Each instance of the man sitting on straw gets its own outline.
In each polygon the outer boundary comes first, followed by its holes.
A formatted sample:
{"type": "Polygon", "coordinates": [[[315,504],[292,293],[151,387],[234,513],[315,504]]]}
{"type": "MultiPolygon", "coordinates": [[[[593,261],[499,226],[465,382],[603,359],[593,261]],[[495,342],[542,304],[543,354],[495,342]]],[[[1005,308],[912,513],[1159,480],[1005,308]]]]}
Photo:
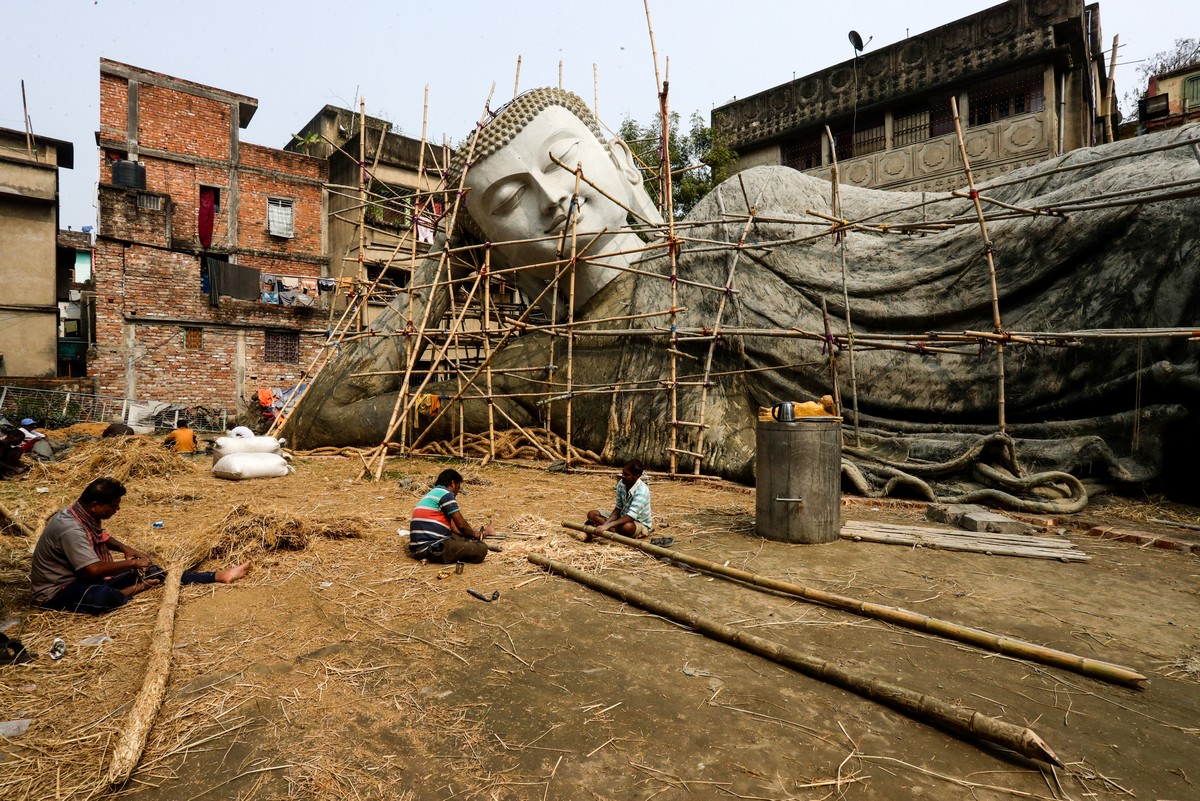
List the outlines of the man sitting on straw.
{"type": "Polygon", "coordinates": [[[653,527],[649,488],[641,479],[644,469],[642,462],[634,458],[622,467],[620,480],[616,486],[616,504],[611,512],[602,510],[592,510],[587,513],[587,522],[602,531],[611,529],[620,534],[641,539],[649,537],[653,527]]]}
{"type": "MultiPolygon", "coordinates": [[[[103,477],[92,481],[83,491],[77,501],[59,512],[48,522],[34,549],[30,576],[34,603],[48,609],[100,614],[121,607],[134,595],[161,583],[166,574],[162,568],[151,563],[149,555],[119,541],[102,528],[102,522],[116,514],[127,490],[121,482],[111,477],[103,477]],[[120,561],[113,558],[113,550],[125,556],[120,561]]],[[[213,572],[188,571],[183,574],[182,583],[232,583],[245,575],[250,565],[246,563],[213,572]]]]}
{"type": "Polygon", "coordinates": [[[421,500],[413,510],[410,532],[409,554],[414,558],[444,564],[459,562],[482,563],[488,550],[483,538],[495,534],[494,528],[490,523],[478,532],[466,521],[461,512],[456,497],[463,484],[463,475],[452,469],[445,469],[438,475],[434,487],[421,500]]]}

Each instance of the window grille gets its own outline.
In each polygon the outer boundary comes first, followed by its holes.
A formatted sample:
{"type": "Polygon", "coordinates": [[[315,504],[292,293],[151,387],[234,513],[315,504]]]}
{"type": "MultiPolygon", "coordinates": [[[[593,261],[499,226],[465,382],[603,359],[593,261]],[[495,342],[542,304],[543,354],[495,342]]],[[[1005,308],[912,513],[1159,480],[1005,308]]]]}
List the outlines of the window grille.
{"type": "Polygon", "coordinates": [[[290,199],[276,198],[268,198],[268,228],[270,235],[283,238],[292,238],[294,234],[294,201],[290,199]]]}
{"type": "Polygon", "coordinates": [[[856,124],[848,121],[832,130],[836,144],[837,159],[842,160],[865,155],[886,149],[886,138],[883,114],[860,115],[856,124]]]}
{"type": "Polygon", "coordinates": [[[902,147],[954,132],[953,117],[949,94],[940,93],[922,100],[895,112],[893,127],[893,147],[902,147]]]}
{"type": "Polygon", "coordinates": [[[153,195],[142,193],[137,194],[137,207],[144,210],[157,211],[161,211],[161,196],[153,195]]]}
{"type": "Polygon", "coordinates": [[[300,348],[299,333],[292,331],[266,331],[264,343],[264,361],[270,363],[298,364],[300,360],[300,348]]]}
{"type": "Polygon", "coordinates": [[[1043,69],[1039,66],[1034,66],[973,85],[968,91],[969,105],[969,125],[973,127],[988,124],[1015,115],[1042,111],[1044,107],[1043,69]]]}
{"type": "Polygon", "coordinates": [[[184,344],[185,350],[203,350],[203,330],[198,328],[184,328],[184,344]]]}
{"type": "Polygon", "coordinates": [[[820,132],[814,132],[794,137],[781,145],[781,163],[785,166],[802,171],[822,166],[822,141],[820,132]]]}

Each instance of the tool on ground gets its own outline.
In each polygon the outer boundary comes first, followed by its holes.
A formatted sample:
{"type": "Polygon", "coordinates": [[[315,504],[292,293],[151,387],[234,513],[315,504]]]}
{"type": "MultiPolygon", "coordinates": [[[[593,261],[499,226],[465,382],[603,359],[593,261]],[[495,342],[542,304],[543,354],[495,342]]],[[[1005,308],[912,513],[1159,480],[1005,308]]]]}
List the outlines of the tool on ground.
{"type": "Polygon", "coordinates": [[[500,597],[500,591],[498,590],[494,591],[490,597],[472,588],[468,588],[467,592],[472,596],[484,602],[490,603],[496,600],[500,597]]]}

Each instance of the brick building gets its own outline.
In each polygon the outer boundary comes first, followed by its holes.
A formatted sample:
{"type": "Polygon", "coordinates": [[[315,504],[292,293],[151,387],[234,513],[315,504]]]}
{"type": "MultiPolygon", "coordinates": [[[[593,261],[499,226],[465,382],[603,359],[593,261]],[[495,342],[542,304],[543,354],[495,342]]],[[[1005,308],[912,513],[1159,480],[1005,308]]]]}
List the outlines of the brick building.
{"type": "Polygon", "coordinates": [[[324,159],[243,142],[239,136],[258,107],[255,99],[101,58],[100,69],[100,128],[97,135],[101,161],[98,222],[93,269],[95,287],[95,347],[88,364],[100,394],[237,410],[261,387],[295,385],[324,339],[328,313],[320,307],[318,280],[327,274],[325,190],[328,166],[324,159]]]}
{"type": "Polygon", "coordinates": [[[993,7],[715,109],[712,115],[714,134],[739,155],[738,169],[763,164],[780,164],[828,178],[833,157],[838,157],[842,182],[865,187],[932,191],[956,189],[965,183],[949,99],[956,99],[974,176],[980,181],[1079,148],[1101,143],[1105,135],[1104,96],[1107,80],[1098,4],[1074,0],[1011,0],[993,7]],[[828,124],[834,139],[832,147],[824,129],[828,124]]]}

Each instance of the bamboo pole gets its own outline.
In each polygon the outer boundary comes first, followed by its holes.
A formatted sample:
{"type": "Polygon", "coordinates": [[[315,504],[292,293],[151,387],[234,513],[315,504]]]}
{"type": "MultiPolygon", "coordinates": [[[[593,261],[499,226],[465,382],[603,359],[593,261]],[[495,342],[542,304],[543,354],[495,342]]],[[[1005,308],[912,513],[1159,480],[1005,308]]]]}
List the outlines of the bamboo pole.
{"type": "Polygon", "coordinates": [[[1119,35],[1114,35],[1113,39],[1109,70],[1106,85],[1105,119],[1106,139],[1110,143],[1116,141],[1112,119],[1113,109],[1113,99],[1115,83],[1115,72],[1117,55],[1119,43],[1119,35]]]}
{"type": "Polygon", "coordinates": [[[514,80],[514,84],[513,99],[515,100],[519,95],[519,82],[522,60],[522,56],[519,54],[517,58],[514,80]]]}
{"type": "Polygon", "coordinates": [[[688,627],[709,637],[786,666],[807,675],[890,707],[922,722],[931,722],[965,739],[976,739],[1009,749],[1029,758],[1062,767],[1062,763],[1048,745],[1031,729],[1015,725],[964,707],[875,678],[860,670],[844,666],[712,620],[684,607],[656,599],[646,594],[537,554],[529,554],[529,561],[559,575],[688,627]]]}
{"type": "MultiPolygon", "coordinates": [[[[994,328],[995,334],[1003,334],[1003,329],[1000,312],[993,247],[989,237],[987,228],[966,149],[956,98],[952,96],[950,100],[959,152],[961,157],[969,191],[978,221],[984,246],[984,251],[988,267],[994,328]]],[[[1006,427],[1005,373],[1004,342],[997,340],[997,373],[998,421],[999,431],[1004,432],[1006,427]]]]}
{"type": "MultiPolygon", "coordinates": [[[[839,230],[834,234],[834,247],[839,249],[847,348],[849,363],[852,403],[853,423],[855,446],[859,443],[860,434],[855,353],[855,333],[852,325],[850,303],[848,293],[848,276],[846,260],[846,230],[839,230]]],[[[840,200],[840,178],[836,152],[837,144],[829,127],[825,128],[829,141],[832,165],[831,170],[832,211],[843,228],[849,223],[842,218],[842,212],[840,200]]]]}
{"type": "Polygon", "coordinates": [[[121,785],[128,779],[139,762],[163,699],[170,670],[176,610],[178,606],[183,568],[180,563],[169,566],[154,630],[151,639],[143,683],[134,701],[111,758],[106,776],[108,786],[121,785]]]}
{"type": "Polygon", "coordinates": [[[484,289],[483,332],[483,343],[486,367],[486,382],[487,396],[489,457],[494,460],[496,444],[495,419],[493,396],[493,369],[491,365],[491,346],[490,325],[491,305],[490,248],[485,253],[484,263],[482,268],[485,278],[484,289]]]}
{"type": "Polygon", "coordinates": [[[581,161],[575,168],[575,184],[574,193],[570,202],[570,223],[571,255],[568,282],[567,322],[568,326],[567,345],[566,388],[567,393],[564,446],[564,463],[567,468],[571,468],[571,458],[573,423],[574,349],[575,341],[574,331],[575,327],[575,301],[577,270],[577,256],[578,214],[580,199],[579,193],[583,170],[581,161]]]}
{"type": "Polygon", "coordinates": [[[677,550],[657,547],[647,542],[589,526],[563,522],[563,527],[610,540],[642,551],[652,556],[692,566],[713,574],[785,594],[833,608],[1023,659],[1067,670],[1120,685],[1140,688],[1147,679],[1144,675],[1124,666],[1080,656],[1015,638],[950,622],[901,608],[878,604],[752,573],[686,554],[677,550]]]}

